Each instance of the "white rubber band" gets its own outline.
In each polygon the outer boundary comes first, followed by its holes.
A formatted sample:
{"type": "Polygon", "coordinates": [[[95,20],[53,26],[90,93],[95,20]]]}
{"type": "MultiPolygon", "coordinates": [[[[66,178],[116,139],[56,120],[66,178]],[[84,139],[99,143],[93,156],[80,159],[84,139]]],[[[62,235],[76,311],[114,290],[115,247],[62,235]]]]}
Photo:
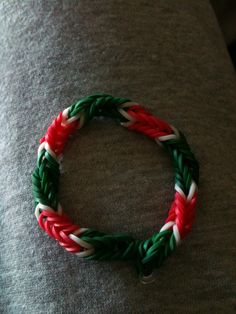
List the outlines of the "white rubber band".
{"type": "Polygon", "coordinates": [[[182,189],[176,184],[175,183],[175,187],[174,187],[177,192],[185,199],[186,199],[186,196],[182,189]]]}
{"type": "Polygon", "coordinates": [[[88,230],[90,228],[80,228],[78,229],[72,233],[76,236],[88,230]]]}
{"type": "Polygon", "coordinates": [[[176,136],[176,138],[180,138],[180,135],[179,130],[172,125],[170,125],[170,126],[174,132],[176,136]]]}
{"type": "Polygon", "coordinates": [[[40,209],[42,210],[46,210],[51,212],[55,212],[52,208],[46,205],[44,205],[40,203],[38,204],[37,205],[35,209],[35,215],[38,221],[39,219],[39,217],[41,213],[40,214],[40,209]]]}
{"type": "Polygon", "coordinates": [[[118,110],[121,114],[123,116],[130,121],[134,122],[135,120],[136,119],[131,116],[124,110],[120,108],[118,110]]]}
{"type": "Polygon", "coordinates": [[[71,239],[81,246],[87,249],[92,249],[93,247],[92,245],[84,241],[73,234],[69,234],[69,238],[71,239]]]}
{"type": "Polygon", "coordinates": [[[170,125],[171,128],[174,132],[174,134],[171,134],[158,137],[159,141],[166,141],[172,139],[178,139],[180,136],[179,132],[174,126],[170,125]]]}
{"type": "MultiPolygon", "coordinates": [[[[40,209],[43,210],[49,211],[55,213],[57,212],[55,210],[54,210],[49,206],[39,203],[38,203],[35,209],[35,215],[37,219],[38,220],[41,213],[40,214],[40,209]]],[[[60,203],[58,203],[58,206],[57,213],[60,215],[62,214],[62,208],[60,203]]]]}
{"type": "Polygon", "coordinates": [[[68,114],[70,107],[67,107],[67,108],[63,110],[62,115],[64,121],[63,122],[67,120],[68,118],[68,114]]]}
{"type": "Polygon", "coordinates": [[[175,226],[175,222],[174,221],[170,221],[165,224],[163,226],[160,230],[160,232],[170,229],[174,224],[175,226]]]}
{"type": "Polygon", "coordinates": [[[158,137],[159,140],[162,141],[166,141],[172,139],[176,139],[177,138],[175,134],[168,134],[170,135],[166,135],[158,137]]]}
{"type": "Polygon", "coordinates": [[[79,129],[83,127],[85,121],[85,117],[83,113],[81,112],[74,116],[70,118],[68,118],[68,114],[70,107],[69,107],[65,109],[62,114],[63,118],[63,122],[61,124],[62,126],[66,126],[71,123],[77,120],[79,120],[78,126],[77,128],[79,129]]]}
{"type": "Polygon", "coordinates": [[[190,201],[193,197],[198,188],[197,187],[197,186],[194,180],[193,179],[190,187],[189,193],[187,197],[187,200],[190,201]]]}
{"type": "Polygon", "coordinates": [[[121,105],[120,107],[124,108],[131,107],[137,105],[139,106],[140,104],[133,102],[126,102],[122,104],[121,105]]]}
{"type": "Polygon", "coordinates": [[[80,114],[78,114],[66,120],[67,121],[63,124],[67,125],[79,119],[80,118],[80,114]]]}
{"type": "Polygon", "coordinates": [[[77,257],[81,258],[91,255],[94,251],[94,249],[87,249],[89,250],[85,250],[81,252],[75,253],[75,254],[77,257]]]}
{"type": "Polygon", "coordinates": [[[178,228],[176,224],[174,224],[173,228],[173,232],[176,242],[177,245],[179,245],[181,241],[180,233],[179,232],[178,228]]]}
{"type": "Polygon", "coordinates": [[[52,157],[58,162],[59,162],[58,159],[58,158],[54,151],[53,151],[48,143],[48,142],[45,141],[41,143],[38,149],[38,156],[39,156],[42,150],[45,149],[51,156],[52,157]]]}
{"type": "Polygon", "coordinates": [[[85,122],[85,115],[82,113],[80,113],[80,116],[78,126],[77,128],[79,129],[82,128],[85,122]]]}

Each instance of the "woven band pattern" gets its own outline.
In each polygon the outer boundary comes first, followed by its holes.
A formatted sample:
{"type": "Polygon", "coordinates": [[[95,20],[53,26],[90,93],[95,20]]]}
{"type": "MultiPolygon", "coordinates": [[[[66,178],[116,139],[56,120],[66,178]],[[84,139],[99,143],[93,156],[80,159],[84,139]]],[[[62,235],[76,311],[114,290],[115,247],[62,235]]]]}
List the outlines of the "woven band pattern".
{"type": "Polygon", "coordinates": [[[82,99],[61,112],[53,121],[45,135],[40,141],[40,145],[38,149],[37,165],[32,175],[33,191],[35,203],[35,215],[41,228],[51,237],[57,240],[64,249],[82,258],[90,260],[134,260],[137,267],[138,272],[144,276],[149,276],[155,268],[160,267],[165,259],[172,253],[190,231],[194,219],[197,196],[197,189],[199,173],[199,166],[182,132],[178,131],[176,128],[148,112],[144,107],[125,98],[119,98],[104,94],[95,94],[82,99]],[[169,154],[172,160],[175,174],[174,197],[168,215],[161,229],[146,240],[139,240],[126,233],[118,233],[108,234],[89,228],[83,228],[72,223],[70,219],[63,211],[57,197],[59,185],[60,163],[64,147],[70,135],[82,127],[95,116],[111,117],[127,129],[143,133],[161,145],[169,154]]]}

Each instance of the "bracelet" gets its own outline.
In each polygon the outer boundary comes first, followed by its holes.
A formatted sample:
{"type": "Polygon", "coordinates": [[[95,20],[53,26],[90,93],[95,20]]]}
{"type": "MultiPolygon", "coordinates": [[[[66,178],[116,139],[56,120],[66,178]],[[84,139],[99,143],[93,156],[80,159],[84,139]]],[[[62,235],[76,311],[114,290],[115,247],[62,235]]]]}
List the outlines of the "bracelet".
{"type": "Polygon", "coordinates": [[[199,166],[182,132],[178,131],[176,128],[150,113],[142,106],[126,98],[119,98],[104,94],[95,94],[82,99],[58,114],[47,130],[46,134],[40,141],[40,145],[38,149],[37,165],[32,175],[33,191],[35,203],[35,215],[41,228],[51,237],[57,240],[60,245],[67,251],[87,260],[133,260],[143,283],[153,282],[152,273],[154,269],[160,267],[164,261],[175,249],[189,232],[193,223],[198,190],[199,166]],[[139,240],[126,233],[117,233],[107,234],[91,228],[83,228],[72,223],[68,216],[64,213],[57,197],[59,185],[60,167],[63,150],[69,136],[93,118],[98,116],[109,117],[114,119],[125,128],[142,133],[153,139],[168,152],[173,163],[175,174],[175,195],[163,227],[146,240],[139,240]]]}

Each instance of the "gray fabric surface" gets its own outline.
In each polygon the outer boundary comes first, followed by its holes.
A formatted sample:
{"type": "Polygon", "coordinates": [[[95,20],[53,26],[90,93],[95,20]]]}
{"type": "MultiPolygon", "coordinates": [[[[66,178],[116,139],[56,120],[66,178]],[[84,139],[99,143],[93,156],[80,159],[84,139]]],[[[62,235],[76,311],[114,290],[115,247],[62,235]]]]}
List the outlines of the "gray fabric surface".
{"type": "MultiPolygon", "coordinates": [[[[0,123],[0,196],[1,216],[0,220],[1,298],[0,312],[5,313],[207,313],[235,313],[236,282],[235,259],[236,214],[235,145],[236,101],[235,75],[213,12],[208,1],[183,0],[179,1],[108,1],[97,1],[43,1],[0,1],[0,94],[1,100],[0,123]],[[35,166],[38,141],[53,118],[63,109],[79,98],[95,92],[106,92],[116,96],[128,97],[138,102],[143,102],[150,111],[166,120],[184,132],[200,163],[200,189],[197,216],[192,232],[175,253],[156,274],[156,282],[149,286],[140,284],[132,264],[124,262],[90,262],[82,261],[65,251],[44,233],[40,229],[34,216],[33,200],[31,192],[31,174],[35,166]]],[[[82,226],[90,226],[105,232],[128,231],[141,238],[146,238],[162,225],[173,196],[173,172],[168,156],[153,142],[141,135],[129,132],[109,120],[104,121],[96,120],[87,128],[82,129],[68,145],[65,153],[61,181],[60,199],[67,213],[82,226]]]]}

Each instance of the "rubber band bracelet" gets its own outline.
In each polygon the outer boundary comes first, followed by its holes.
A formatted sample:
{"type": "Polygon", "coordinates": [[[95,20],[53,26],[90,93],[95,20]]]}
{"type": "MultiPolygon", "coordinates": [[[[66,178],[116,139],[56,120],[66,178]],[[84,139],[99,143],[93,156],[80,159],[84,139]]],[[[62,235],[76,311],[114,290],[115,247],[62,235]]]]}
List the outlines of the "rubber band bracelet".
{"type": "Polygon", "coordinates": [[[95,94],[82,99],[61,112],[53,121],[45,135],[40,141],[40,145],[38,149],[37,165],[32,175],[33,191],[35,203],[35,214],[40,227],[51,237],[57,240],[60,245],[69,252],[88,260],[133,260],[144,283],[152,281],[152,273],[154,269],[160,267],[165,259],[172,253],[189,232],[193,223],[198,190],[197,189],[199,170],[198,164],[182,132],[178,131],[176,128],[148,112],[144,107],[125,98],[118,98],[105,94],[95,94]],[[69,136],[96,116],[100,116],[113,118],[129,130],[140,132],[153,139],[167,151],[171,157],[175,173],[175,194],[168,215],[162,228],[146,240],[136,240],[132,235],[125,233],[118,233],[108,234],[89,228],[83,228],[72,223],[68,216],[64,213],[57,197],[59,185],[60,166],[63,149],[69,136]]]}

